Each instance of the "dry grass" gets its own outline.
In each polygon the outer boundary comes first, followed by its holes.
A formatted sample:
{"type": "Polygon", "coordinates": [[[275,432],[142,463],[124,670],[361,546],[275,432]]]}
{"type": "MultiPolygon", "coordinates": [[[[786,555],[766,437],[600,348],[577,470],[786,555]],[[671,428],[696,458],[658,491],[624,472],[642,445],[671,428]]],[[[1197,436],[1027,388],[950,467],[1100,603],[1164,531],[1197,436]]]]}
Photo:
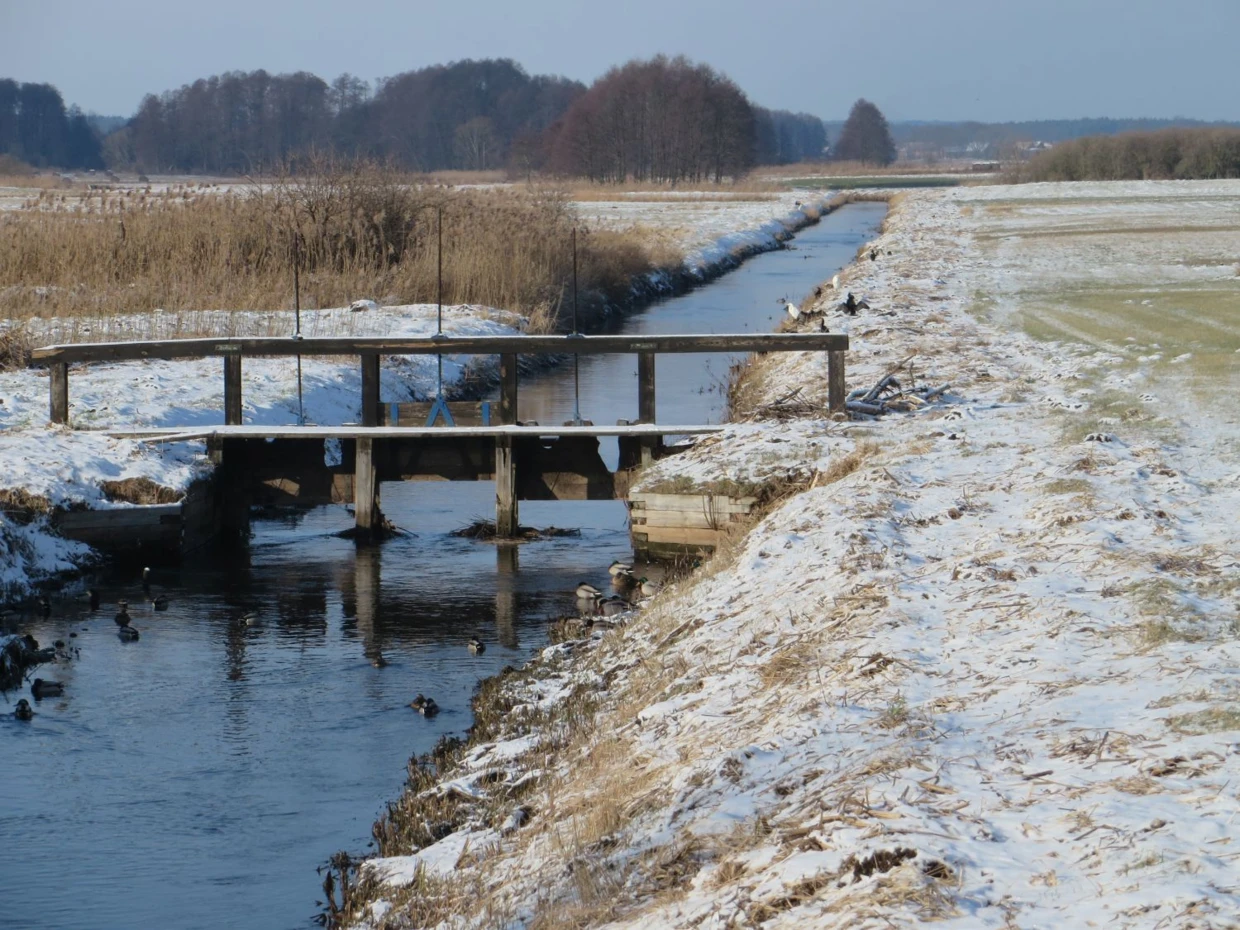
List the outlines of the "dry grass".
{"type": "MultiPolygon", "coordinates": [[[[540,317],[549,328],[571,303],[572,231],[579,221],[569,202],[555,193],[507,188],[462,190],[426,185],[374,166],[323,161],[314,176],[256,184],[231,193],[185,187],[156,194],[135,190],[40,196],[32,206],[0,214],[0,316],[98,316],[163,309],[190,310],[205,308],[275,310],[292,308],[294,254],[299,255],[303,308],[339,306],[364,295],[393,303],[434,301],[437,269],[436,214],[442,209],[445,301],[494,306],[540,317]]],[[[577,229],[578,275],[583,316],[628,298],[632,279],[655,268],[641,236],[623,231],[577,229]]]]}
{"type": "Polygon", "coordinates": [[[637,181],[620,184],[574,184],[565,191],[571,200],[594,201],[634,200],[641,202],[716,200],[762,201],[787,190],[785,185],[752,176],[728,183],[696,182],[684,187],[665,182],[637,181]]]}

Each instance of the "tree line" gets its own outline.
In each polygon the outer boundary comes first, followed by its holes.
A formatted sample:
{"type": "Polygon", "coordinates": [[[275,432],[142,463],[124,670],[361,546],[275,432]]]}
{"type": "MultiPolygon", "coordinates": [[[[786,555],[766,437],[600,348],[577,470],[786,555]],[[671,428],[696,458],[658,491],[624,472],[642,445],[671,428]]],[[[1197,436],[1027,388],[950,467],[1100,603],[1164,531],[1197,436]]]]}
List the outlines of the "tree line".
{"type": "Polygon", "coordinates": [[[35,166],[108,167],[154,172],[235,174],[267,171],[319,152],[380,161],[412,171],[507,169],[521,173],[550,170],[600,179],[697,180],[737,175],[755,164],[783,164],[822,157],[828,140],[822,120],[814,116],[756,107],[730,79],[707,66],[662,56],[612,69],[590,87],[562,77],[529,74],[508,59],[468,60],[413,70],[371,84],[346,72],[330,82],[310,73],[227,72],[143,99],[132,119],[108,134],[99,133],[77,110],[65,111],[59,93],[49,86],[0,82],[0,148],[35,166]],[[59,141],[50,141],[42,115],[50,94],[65,126],[52,132],[59,141]]]}
{"type": "Polygon", "coordinates": [[[1110,136],[1095,136],[1063,142],[1032,158],[1018,173],[1017,181],[1044,181],[1195,179],[1240,179],[1240,128],[1176,128],[1152,132],[1133,132],[1110,136]]]}
{"type": "Polygon", "coordinates": [[[22,83],[9,79],[0,79],[0,155],[7,155],[33,167],[104,168],[99,137],[89,124],[88,118],[75,107],[67,108],[59,91],[50,84],[22,83]]]}

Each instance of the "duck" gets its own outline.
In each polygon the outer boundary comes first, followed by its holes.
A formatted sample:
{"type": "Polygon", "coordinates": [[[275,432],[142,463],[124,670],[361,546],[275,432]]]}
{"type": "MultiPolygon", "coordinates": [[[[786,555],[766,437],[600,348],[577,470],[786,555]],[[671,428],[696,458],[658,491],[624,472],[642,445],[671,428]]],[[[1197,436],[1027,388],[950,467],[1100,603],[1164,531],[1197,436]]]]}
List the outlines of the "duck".
{"type": "Polygon", "coordinates": [[[45,595],[41,595],[38,600],[38,606],[41,613],[44,617],[50,616],[52,609],[50,599],[45,595]]]}
{"type": "Polygon", "coordinates": [[[235,621],[239,624],[248,627],[253,627],[259,625],[259,619],[256,611],[244,611],[236,616],[235,621]]]}
{"type": "Polygon", "coordinates": [[[33,682],[31,688],[32,695],[37,699],[56,696],[63,694],[63,684],[59,682],[37,678],[33,682]]]}
{"type": "Polygon", "coordinates": [[[90,588],[87,593],[89,608],[92,612],[98,610],[100,606],[100,594],[98,590],[94,588],[90,588]]]}
{"type": "Polygon", "coordinates": [[[19,720],[26,721],[32,720],[34,713],[30,706],[29,702],[24,698],[18,700],[14,713],[14,717],[19,720]]]}
{"type": "Polygon", "coordinates": [[[659,584],[644,577],[640,579],[640,590],[643,596],[650,597],[658,593],[661,588],[659,584]]]}
{"type": "Polygon", "coordinates": [[[149,567],[144,567],[142,571],[142,586],[144,590],[150,588],[151,570],[149,567]]]}
{"type": "Polygon", "coordinates": [[[468,641],[468,649],[470,653],[477,655],[485,652],[485,644],[479,638],[475,636],[468,641]]]}
{"type": "Polygon", "coordinates": [[[598,613],[606,617],[614,616],[628,610],[631,605],[622,598],[613,596],[602,599],[598,605],[598,613]]]}
{"type": "Polygon", "coordinates": [[[125,600],[120,600],[118,603],[119,610],[114,619],[118,627],[125,628],[129,626],[131,618],[128,612],[128,602],[125,600]]]}
{"type": "Polygon", "coordinates": [[[622,572],[615,574],[612,578],[612,585],[617,589],[623,591],[629,591],[636,587],[638,583],[637,577],[631,572],[622,572]]]}
{"type": "Polygon", "coordinates": [[[168,597],[165,595],[158,595],[152,599],[152,609],[156,611],[163,611],[167,610],[170,602],[168,597]]]}
{"type": "Polygon", "coordinates": [[[609,573],[612,577],[622,574],[631,574],[633,570],[633,564],[617,560],[612,562],[608,569],[609,573]]]}
{"type": "Polygon", "coordinates": [[[419,693],[409,705],[423,715],[428,717],[437,714],[439,709],[434,700],[419,693]]]}
{"type": "Polygon", "coordinates": [[[124,642],[133,642],[139,640],[140,636],[139,631],[131,626],[125,625],[119,627],[117,633],[118,637],[124,642]]]}
{"type": "Polygon", "coordinates": [[[586,601],[596,600],[602,596],[602,592],[594,586],[586,582],[581,582],[576,589],[576,595],[579,600],[586,601]]]}

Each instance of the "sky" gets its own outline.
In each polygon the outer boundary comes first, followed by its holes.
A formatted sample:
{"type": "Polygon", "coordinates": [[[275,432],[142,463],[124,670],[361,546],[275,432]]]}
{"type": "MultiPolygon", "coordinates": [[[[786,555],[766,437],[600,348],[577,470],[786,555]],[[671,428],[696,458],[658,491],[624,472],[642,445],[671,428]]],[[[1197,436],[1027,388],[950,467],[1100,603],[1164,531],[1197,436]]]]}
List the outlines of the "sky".
{"type": "Polygon", "coordinates": [[[1097,116],[1240,120],[1239,0],[826,0],[615,0],[606,3],[563,0],[218,0],[188,3],[171,0],[0,0],[0,77],[55,84],[69,103],[99,114],[131,116],[143,97],[228,70],[310,71],[328,80],[345,71],[371,81],[423,66],[466,58],[511,57],[532,73],[560,74],[589,83],[614,64],[659,53],[684,54],[728,74],[758,104],[843,120],[854,100],[864,95],[893,119],[1009,121],[1097,116]]]}

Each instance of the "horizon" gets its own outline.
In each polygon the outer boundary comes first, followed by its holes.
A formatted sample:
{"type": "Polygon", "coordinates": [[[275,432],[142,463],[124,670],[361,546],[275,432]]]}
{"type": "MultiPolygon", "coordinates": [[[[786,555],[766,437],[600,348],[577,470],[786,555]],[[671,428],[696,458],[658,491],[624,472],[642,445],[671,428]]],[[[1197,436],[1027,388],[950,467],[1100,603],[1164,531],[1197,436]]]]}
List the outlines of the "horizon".
{"type": "Polygon", "coordinates": [[[1084,10],[1072,0],[1047,0],[1036,9],[996,9],[993,2],[954,0],[950,10],[929,10],[916,0],[892,0],[883,11],[837,1],[787,0],[781,19],[755,22],[750,7],[735,0],[669,4],[635,0],[621,20],[603,20],[593,8],[566,0],[547,0],[517,12],[496,0],[482,0],[466,32],[450,9],[377,0],[365,17],[344,17],[326,0],[262,5],[220,0],[209,16],[143,0],[116,0],[105,17],[83,0],[56,0],[43,4],[0,7],[0,30],[22,39],[8,53],[5,78],[56,85],[67,103],[99,116],[131,117],[147,94],[160,94],[226,71],[310,72],[328,81],[347,71],[374,85],[383,77],[466,59],[510,58],[532,75],[559,75],[588,84],[614,66],[659,54],[682,54],[726,74],[760,107],[812,114],[830,123],[844,120],[853,101],[865,96],[895,123],[1025,122],[1082,119],[1145,119],[1240,122],[1240,104],[1231,93],[1229,36],[1240,28],[1240,7],[1223,0],[1196,0],[1172,19],[1157,0],[1100,0],[1084,10]],[[832,39],[847,24],[846,38],[862,37],[862,49],[832,39]],[[1159,61],[1175,61],[1175,69],[1150,68],[1159,61]]]}

